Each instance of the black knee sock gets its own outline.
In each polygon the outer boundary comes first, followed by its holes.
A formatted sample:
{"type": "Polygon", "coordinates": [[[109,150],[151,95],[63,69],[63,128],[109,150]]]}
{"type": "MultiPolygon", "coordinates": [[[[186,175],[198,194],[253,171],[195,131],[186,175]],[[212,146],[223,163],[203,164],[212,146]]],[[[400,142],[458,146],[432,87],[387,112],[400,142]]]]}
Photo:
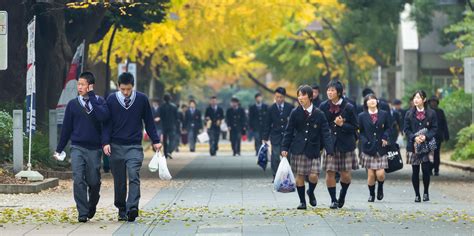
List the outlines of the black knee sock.
{"type": "Polygon", "coordinates": [[[384,192],[383,191],[383,187],[384,181],[377,181],[378,183],[378,190],[377,188],[378,193],[384,192]]]}
{"type": "Polygon", "coordinates": [[[298,186],[297,189],[298,194],[300,201],[300,203],[306,203],[305,198],[305,186],[298,186]]]}
{"type": "Polygon", "coordinates": [[[348,186],[349,188],[350,183],[346,183],[340,182],[342,188],[341,189],[339,198],[345,199],[345,197],[347,192],[348,186]]]}
{"type": "Polygon", "coordinates": [[[331,199],[331,202],[335,202],[337,201],[336,194],[336,187],[328,187],[328,191],[330,195],[331,199]]]}
{"type": "Polygon", "coordinates": [[[375,185],[368,185],[370,196],[375,196],[375,185]]]}
{"type": "Polygon", "coordinates": [[[308,191],[311,193],[314,193],[314,191],[316,187],[317,183],[313,183],[309,182],[309,187],[308,191]]]}
{"type": "Polygon", "coordinates": [[[422,168],[423,180],[424,190],[424,194],[428,194],[429,190],[430,181],[431,167],[431,163],[427,162],[426,163],[422,163],[422,168]]]}
{"type": "Polygon", "coordinates": [[[413,170],[412,177],[412,183],[416,196],[420,196],[419,187],[419,174],[420,168],[419,170],[419,165],[412,165],[412,172],[413,170]]]}

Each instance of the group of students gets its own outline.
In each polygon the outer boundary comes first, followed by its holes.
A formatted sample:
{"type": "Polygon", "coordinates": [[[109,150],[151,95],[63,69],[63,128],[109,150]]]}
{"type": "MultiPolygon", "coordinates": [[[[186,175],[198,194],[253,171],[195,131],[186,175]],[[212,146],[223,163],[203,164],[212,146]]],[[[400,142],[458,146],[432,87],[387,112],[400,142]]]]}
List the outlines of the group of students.
{"type": "MultiPolygon", "coordinates": [[[[374,202],[376,198],[381,201],[384,197],[383,189],[385,178],[385,170],[388,166],[387,146],[397,141],[390,137],[394,122],[389,107],[387,112],[381,107],[388,106],[379,100],[372,91],[364,95],[364,102],[361,110],[358,114],[355,104],[344,96],[342,83],[338,81],[330,81],[326,88],[328,100],[321,102],[313,97],[313,88],[307,85],[300,86],[297,91],[299,106],[284,115],[281,111],[280,117],[270,116],[270,132],[282,139],[272,139],[272,167],[276,166],[280,158],[289,158],[292,170],[296,178],[296,187],[300,202],[297,209],[307,209],[306,200],[308,194],[310,206],[316,206],[317,202],[314,193],[321,170],[326,172],[326,184],[331,199],[330,208],[335,209],[344,207],[347,191],[351,183],[351,172],[359,168],[359,165],[367,170],[369,195],[368,202],[374,202]],[[337,198],[336,194],[336,176],[339,172],[341,189],[337,198]],[[308,189],[305,193],[305,179],[310,183],[308,189]],[[375,195],[375,182],[379,184],[375,195]],[[359,146],[359,155],[356,155],[355,150],[359,146]],[[316,102],[321,104],[316,106],[316,102]]],[[[403,119],[403,131],[407,140],[407,152],[406,163],[412,165],[412,182],[415,193],[415,202],[421,202],[419,182],[420,165],[423,173],[423,201],[429,201],[430,174],[432,169],[432,164],[437,143],[438,119],[435,110],[428,107],[426,93],[418,89],[411,98],[413,105],[406,113],[403,119]],[[420,148],[424,143],[435,147],[420,148]]],[[[278,98],[284,95],[284,88],[278,88],[275,92],[275,107],[286,106],[278,98]]]]}
{"type": "Polygon", "coordinates": [[[134,90],[134,76],[127,72],[120,75],[118,79],[119,91],[111,94],[105,99],[95,94],[94,90],[95,78],[91,72],[83,72],[79,77],[77,83],[78,96],[67,103],[61,135],[54,157],[59,160],[65,147],[69,140],[71,141],[71,163],[73,175],[73,188],[74,198],[78,212],[78,222],[85,222],[94,217],[100,196],[101,177],[100,170],[102,153],[110,157],[110,166],[114,181],[114,204],[118,209],[118,220],[134,222],[139,213],[140,185],[140,171],[144,157],[142,148],[143,124],[153,144],[153,148],[158,152],[161,148],[160,139],[155,128],[150,104],[146,95],[134,90]]]}

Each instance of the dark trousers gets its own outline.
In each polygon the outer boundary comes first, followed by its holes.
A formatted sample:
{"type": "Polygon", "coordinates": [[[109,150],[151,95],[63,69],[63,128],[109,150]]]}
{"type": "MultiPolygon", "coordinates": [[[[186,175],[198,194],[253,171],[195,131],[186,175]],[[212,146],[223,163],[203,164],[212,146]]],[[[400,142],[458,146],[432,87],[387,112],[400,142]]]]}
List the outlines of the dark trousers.
{"type": "Polygon", "coordinates": [[[258,156],[258,152],[262,144],[262,132],[254,130],[253,133],[255,140],[254,139],[255,143],[254,142],[255,146],[256,153],[258,156]]]}
{"type": "Polygon", "coordinates": [[[219,128],[210,128],[212,129],[208,129],[209,142],[210,146],[210,155],[216,155],[216,153],[218,149],[218,144],[219,140],[220,130],[219,128]]]}
{"type": "Polygon", "coordinates": [[[99,149],[95,150],[91,150],[78,146],[73,145],[71,148],[71,163],[73,175],[73,191],[79,217],[87,217],[90,209],[94,209],[99,201],[100,195],[101,178],[100,173],[102,151],[99,149]]]}
{"type": "Polygon", "coordinates": [[[171,155],[173,151],[174,151],[176,147],[175,142],[176,144],[176,136],[178,136],[178,140],[179,142],[179,137],[176,133],[175,131],[166,131],[168,132],[163,132],[163,141],[162,139],[163,150],[165,154],[166,157],[168,157],[168,155],[171,155]]]}
{"type": "Polygon", "coordinates": [[[434,172],[437,173],[439,172],[440,160],[440,155],[441,143],[440,143],[436,145],[438,146],[437,147],[434,151],[434,161],[432,165],[432,169],[434,169],[434,172]]]}
{"type": "Polygon", "coordinates": [[[189,130],[188,131],[188,140],[190,151],[195,151],[196,145],[197,136],[197,132],[192,129],[191,129],[189,130]]]}
{"type": "Polygon", "coordinates": [[[278,167],[280,163],[281,143],[273,144],[272,142],[271,153],[271,166],[272,172],[274,177],[275,176],[278,169],[278,167]]]}
{"type": "Polygon", "coordinates": [[[114,204],[119,210],[119,214],[124,215],[131,209],[138,209],[140,196],[140,171],[144,157],[143,153],[143,149],[141,145],[123,145],[111,144],[111,152],[110,165],[114,180],[114,204]],[[128,198],[127,195],[127,175],[128,177],[128,198]]]}
{"type": "Polygon", "coordinates": [[[242,133],[240,129],[235,129],[237,130],[231,129],[230,134],[230,139],[233,152],[233,154],[240,154],[241,140],[242,133]]]}

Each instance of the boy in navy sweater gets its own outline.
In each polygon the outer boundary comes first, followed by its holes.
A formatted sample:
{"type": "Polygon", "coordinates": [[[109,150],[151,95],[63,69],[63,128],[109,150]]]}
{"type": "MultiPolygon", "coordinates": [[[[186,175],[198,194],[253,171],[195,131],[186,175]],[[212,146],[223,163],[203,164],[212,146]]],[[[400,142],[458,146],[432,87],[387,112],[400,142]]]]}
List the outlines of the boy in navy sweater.
{"type": "Polygon", "coordinates": [[[142,138],[143,124],[144,122],[146,131],[153,143],[153,148],[158,152],[161,148],[160,141],[155,126],[149,101],[146,95],[133,90],[134,82],[133,74],[126,72],[120,75],[118,81],[119,87],[119,91],[108,96],[107,102],[110,112],[113,116],[105,123],[104,130],[103,141],[104,145],[103,149],[105,154],[110,156],[110,165],[114,180],[114,204],[119,210],[119,221],[123,221],[127,220],[133,223],[138,215],[138,210],[140,195],[140,180],[139,173],[144,158],[142,144],[142,138]],[[129,190],[127,199],[127,174],[129,181],[129,190]]]}
{"type": "Polygon", "coordinates": [[[74,182],[73,187],[74,197],[79,215],[78,222],[84,222],[94,217],[96,210],[96,206],[99,200],[100,182],[100,159],[102,155],[101,144],[101,122],[106,120],[109,115],[108,108],[103,98],[96,95],[93,90],[93,85],[95,81],[94,75],[89,72],[84,72],[79,77],[77,84],[79,96],[68,103],[66,109],[61,133],[61,137],[55,152],[54,157],[58,160],[60,154],[64,149],[68,141],[71,140],[71,162],[74,182]]]}

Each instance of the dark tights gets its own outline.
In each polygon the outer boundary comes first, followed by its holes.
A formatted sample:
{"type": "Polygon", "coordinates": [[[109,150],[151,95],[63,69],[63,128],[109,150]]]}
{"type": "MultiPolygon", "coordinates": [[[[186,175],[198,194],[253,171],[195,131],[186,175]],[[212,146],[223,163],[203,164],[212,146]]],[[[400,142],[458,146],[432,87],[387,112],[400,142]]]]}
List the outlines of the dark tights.
{"type": "MultiPolygon", "coordinates": [[[[423,176],[424,194],[428,194],[429,186],[430,182],[430,178],[431,166],[430,162],[423,162],[421,165],[422,172],[423,176]]],[[[420,165],[412,165],[412,182],[415,192],[416,196],[420,196],[419,187],[419,183],[420,165]]]]}

